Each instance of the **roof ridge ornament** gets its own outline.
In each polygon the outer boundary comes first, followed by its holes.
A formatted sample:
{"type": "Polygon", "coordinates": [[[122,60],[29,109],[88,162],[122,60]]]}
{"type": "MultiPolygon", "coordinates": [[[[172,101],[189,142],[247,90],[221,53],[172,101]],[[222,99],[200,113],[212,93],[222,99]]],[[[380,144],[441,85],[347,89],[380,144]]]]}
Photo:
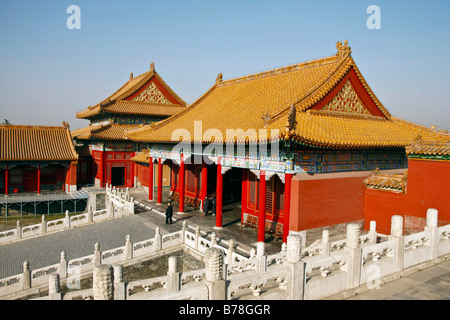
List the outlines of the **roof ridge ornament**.
{"type": "Polygon", "coordinates": [[[264,121],[265,126],[267,126],[270,120],[271,120],[271,116],[269,112],[270,111],[265,111],[267,112],[260,117],[264,120],[264,121]]]}
{"type": "Polygon", "coordinates": [[[340,57],[341,57],[347,54],[350,55],[351,51],[350,45],[349,47],[348,44],[348,40],[345,40],[343,45],[339,40],[336,44],[336,47],[338,51],[336,55],[340,57]]]}
{"type": "Polygon", "coordinates": [[[134,79],[133,78],[133,73],[130,73],[129,81],[130,80],[134,79]]]}
{"type": "Polygon", "coordinates": [[[286,124],[286,131],[289,131],[295,129],[296,121],[296,108],[294,104],[292,104],[289,110],[289,112],[286,124]]]}
{"type": "Polygon", "coordinates": [[[221,73],[220,72],[217,76],[216,80],[216,84],[218,84],[224,80],[222,80],[223,74],[221,73]]]}
{"type": "Polygon", "coordinates": [[[150,67],[150,71],[154,72],[155,70],[155,66],[154,62],[151,62],[150,67]]]}

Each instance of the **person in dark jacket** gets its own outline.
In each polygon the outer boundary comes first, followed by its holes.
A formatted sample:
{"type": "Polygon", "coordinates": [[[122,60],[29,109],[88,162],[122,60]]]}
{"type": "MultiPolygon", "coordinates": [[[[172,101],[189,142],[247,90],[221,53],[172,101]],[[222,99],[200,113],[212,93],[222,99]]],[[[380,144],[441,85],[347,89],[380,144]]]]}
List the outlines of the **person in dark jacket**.
{"type": "Polygon", "coordinates": [[[166,210],[165,216],[166,214],[166,224],[172,224],[173,208],[171,205],[170,201],[166,210]]]}
{"type": "Polygon", "coordinates": [[[210,201],[208,197],[205,197],[203,204],[203,214],[204,216],[208,215],[210,205],[210,201]]]}
{"type": "Polygon", "coordinates": [[[215,193],[212,198],[212,214],[215,215],[216,213],[216,198],[215,193]]]}

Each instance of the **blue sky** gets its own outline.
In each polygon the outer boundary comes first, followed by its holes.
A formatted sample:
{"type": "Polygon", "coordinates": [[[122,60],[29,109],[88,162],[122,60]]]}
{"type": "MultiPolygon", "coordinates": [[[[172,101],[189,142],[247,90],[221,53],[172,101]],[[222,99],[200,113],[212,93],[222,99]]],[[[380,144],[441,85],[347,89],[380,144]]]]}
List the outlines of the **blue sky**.
{"type": "Polygon", "coordinates": [[[178,95],[188,103],[192,103],[212,86],[218,73],[222,72],[224,80],[316,58],[335,54],[337,41],[348,40],[353,52],[352,56],[372,89],[387,109],[395,116],[427,126],[434,124],[441,128],[450,129],[450,103],[448,99],[450,67],[450,2],[446,0],[439,1],[323,0],[296,1],[232,0],[98,1],[70,0],[10,1],[0,0],[0,122],[5,118],[15,124],[60,125],[67,120],[73,129],[87,126],[89,121],[76,119],[75,113],[101,101],[127,81],[131,72],[136,76],[148,70],[151,62],[155,62],[156,70],[178,95]],[[69,30],[65,24],[69,16],[65,11],[69,5],[78,5],[81,11],[81,30],[69,30]],[[365,23],[370,16],[366,11],[370,5],[378,5],[381,11],[381,30],[369,30],[365,23]]]}

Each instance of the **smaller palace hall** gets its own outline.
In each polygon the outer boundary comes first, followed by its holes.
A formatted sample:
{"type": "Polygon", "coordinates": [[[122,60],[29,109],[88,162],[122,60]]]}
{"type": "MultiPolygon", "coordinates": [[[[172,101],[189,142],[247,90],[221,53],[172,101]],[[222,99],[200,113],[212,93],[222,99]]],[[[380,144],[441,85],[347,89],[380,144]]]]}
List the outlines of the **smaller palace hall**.
{"type": "Polygon", "coordinates": [[[129,80],[115,92],[103,101],[76,114],[77,118],[89,120],[89,126],[73,131],[72,135],[78,147],[84,152],[80,158],[78,167],[81,183],[92,183],[103,186],[107,184],[120,187],[133,187],[135,173],[133,164],[130,159],[135,156],[135,152],[143,149],[143,145],[127,139],[125,131],[162,120],[184,109],[187,104],[177,96],[163,80],[155,70],[153,62],[149,71],[136,77],[131,74],[129,80]]]}

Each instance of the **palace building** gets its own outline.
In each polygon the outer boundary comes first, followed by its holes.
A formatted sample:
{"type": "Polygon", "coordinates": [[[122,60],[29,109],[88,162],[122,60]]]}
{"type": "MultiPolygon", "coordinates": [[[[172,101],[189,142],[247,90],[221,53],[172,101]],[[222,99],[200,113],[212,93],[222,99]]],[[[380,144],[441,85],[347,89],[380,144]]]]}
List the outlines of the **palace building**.
{"type": "Polygon", "coordinates": [[[34,192],[39,194],[43,191],[76,191],[77,185],[77,169],[78,155],[73,144],[68,124],[64,122],[62,127],[50,126],[7,125],[0,125],[0,193],[7,195],[12,193],[29,192],[34,192]]]}
{"type": "MultiPolygon", "coordinates": [[[[171,183],[171,198],[179,200],[179,211],[184,213],[184,206],[201,204],[205,197],[215,194],[217,199],[216,228],[222,228],[223,203],[241,202],[241,223],[258,229],[258,241],[264,241],[265,233],[271,232],[285,240],[288,233],[350,222],[364,219],[364,181],[375,169],[390,170],[408,168],[408,159],[404,148],[419,135],[429,141],[450,141],[449,135],[394,117],[374,94],[351,56],[351,50],[347,43],[338,42],[335,55],[224,81],[220,73],[211,88],[192,104],[164,120],[126,131],[127,140],[141,145],[146,150],[132,158],[137,165],[141,181],[147,183],[151,190],[156,179],[157,202],[162,203],[163,176],[171,183]],[[172,167],[170,177],[162,172],[164,166],[172,167]]],[[[154,199],[151,191],[148,198],[154,199]]]]}
{"type": "Polygon", "coordinates": [[[143,148],[141,144],[128,140],[125,134],[126,130],[132,129],[164,119],[184,109],[186,104],[164,81],[156,71],[154,63],[150,63],[150,70],[136,77],[131,74],[129,79],[125,84],[103,101],[76,114],[77,118],[90,120],[89,126],[72,132],[73,137],[81,154],[79,164],[79,184],[93,184],[103,186],[107,183],[114,186],[131,187],[135,185],[135,178],[134,166],[131,160],[135,153],[143,148]]]}

